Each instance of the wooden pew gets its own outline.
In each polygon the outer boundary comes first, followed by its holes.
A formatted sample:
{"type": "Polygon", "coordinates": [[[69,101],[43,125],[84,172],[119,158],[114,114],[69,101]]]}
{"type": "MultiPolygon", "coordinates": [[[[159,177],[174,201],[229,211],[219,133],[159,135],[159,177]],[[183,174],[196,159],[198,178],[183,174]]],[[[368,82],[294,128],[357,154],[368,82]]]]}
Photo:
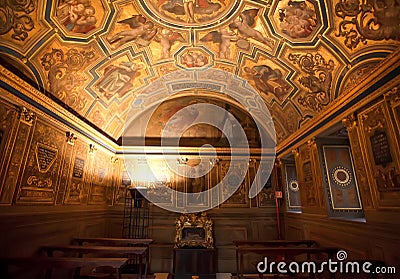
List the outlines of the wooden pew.
{"type": "MultiPolygon", "coordinates": [[[[139,275],[142,279],[143,261],[143,257],[148,257],[148,247],[142,247],[130,246],[132,247],[120,246],[115,247],[113,246],[100,246],[78,245],[50,245],[48,246],[42,246],[41,251],[45,252],[49,257],[53,257],[55,251],[59,251],[65,253],[76,253],[80,258],[84,254],[118,254],[127,255],[125,254],[137,255],[139,260],[139,275]]],[[[147,278],[147,264],[148,260],[146,260],[145,275],[147,278]]]]}
{"type": "MultiPolygon", "coordinates": [[[[151,243],[153,243],[153,239],[147,238],[117,238],[95,237],[77,237],[72,239],[72,244],[82,245],[86,244],[110,246],[142,246],[147,247],[148,251],[147,251],[146,255],[145,274],[147,275],[150,262],[150,257],[149,248],[151,243]]],[[[130,263],[135,262],[131,258],[130,263]]]]}
{"type": "Polygon", "coordinates": [[[51,277],[52,269],[64,269],[68,270],[86,267],[91,268],[105,267],[105,266],[114,268],[116,271],[116,278],[120,278],[120,269],[128,260],[128,258],[89,258],[67,257],[51,257],[37,256],[35,257],[24,257],[6,258],[0,259],[0,278],[5,279],[9,278],[9,274],[8,270],[9,266],[24,267],[29,267],[42,269],[46,271],[45,276],[46,279],[50,279],[51,277]]]}
{"type": "Polygon", "coordinates": [[[95,238],[89,237],[82,237],[80,238],[73,238],[72,243],[75,243],[79,245],[83,245],[83,243],[97,244],[115,246],[127,246],[131,245],[134,246],[138,246],[142,245],[148,247],[153,241],[153,239],[145,239],[123,238],[101,238],[93,237],[95,238]]]}

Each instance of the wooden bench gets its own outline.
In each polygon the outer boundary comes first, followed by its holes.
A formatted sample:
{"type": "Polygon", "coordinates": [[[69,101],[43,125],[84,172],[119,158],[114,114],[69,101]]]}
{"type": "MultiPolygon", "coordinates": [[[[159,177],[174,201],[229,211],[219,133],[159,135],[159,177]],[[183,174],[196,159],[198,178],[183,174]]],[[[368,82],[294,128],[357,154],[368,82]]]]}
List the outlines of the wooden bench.
{"type": "MultiPolygon", "coordinates": [[[[142,246],[147,247],[148,250],[146,255],[145,274],[147,275],[150,262],[150,258],[149,249],[151,243],[153,243],[153,239],[147,238],[116,238],[96,237],[77,237],[72,239],[72,244],[83,245],[90,244],[95,245],[97,244],[107,246],[142,246]]],[[[133,259],[130,259],[130,264],[137,262],[133,259]]]]}
{"type": "Polygon", "coordinates": [[[90,268],[107,267],[111,267],[115,269],[116,273],[116,278],[120,278],[120,269],[128,260],[128,258],[89,258],[67,257],[51,257],[37,256],[35,257],[24,257],[6,258],[0,259],[1,266],[0,273],[0,278],[5,279],[9,278],[9,274],[8,270],[9,266],[24,267],[30,267],[37,268],[45,270],[45,278],[50,279],[51,277],[52,269],[68,269],[66,270],[81,268],[86,267],[90,268]]]}
{"type": "Polygon", "coordinates": [[[142,245],[148,247],[153,241],[153,239],[146,239],[124,238],[99,238],[84,237],[80,238],[73,238],[72,243],[75,243],[79,245],[83,245],[83,243],[88,243],[93,244],[97,243],[102,245],[121,246],[119,245],[127,246],[131,245],[134,246],[138,246],[142,245]]]}
{"type": "Polygon", "coordinates": [[[74,253],[78,255],[78,257],[82,257],[83,254],[102,254],[137,255],[139,260],[139,275],[142,279],[143,262],[143,258],[146,257],[145,264],[145,277],[147,277],[148,247],[139,247],[133,246],[129,247],[125,246],[116,246],[118,247],[110,246],[100,246],[78,245],[52,245],[48,246],[42,246],[41,251],[45,252],[49,257],[53,257],[55,251],[59,251],[65,253],[74,253]]]}

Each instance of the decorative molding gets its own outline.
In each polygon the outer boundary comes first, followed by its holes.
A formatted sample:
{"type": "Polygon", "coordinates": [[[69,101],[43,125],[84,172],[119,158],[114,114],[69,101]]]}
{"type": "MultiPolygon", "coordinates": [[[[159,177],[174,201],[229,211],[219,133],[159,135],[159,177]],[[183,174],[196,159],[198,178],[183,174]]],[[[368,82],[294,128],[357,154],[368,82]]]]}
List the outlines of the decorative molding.
{"type": "Polygon", "coordinates": [[[97,151],[97,149],[95,145],[93,144],[89,144],[89,153],[92,154],[96,151],[97,151]]]}
{"type": "Polygon", "coordinates": [[[112,162],[110,163],[114,165],[119,163],[120,159],[118,157],[114,156],[112,156],[110,161],[112,162]]]}
{"type": "Polygon", "coordinates": [[[349,115],[343,119],[342,118],[342,123],[346,128],[348,132],[349,132],[355,128],[357,127],[357,123],[356,118],[354,114],[351,114],[349,115]]]}
{"type": "Polygon", "coordinates": [[[389,101],[392,106],[399,103],[400,101],[400,93],[399,86],[396,86],[391,89],[391,90],[384,94],[385,98],[389,101]]]}
{"type": "Polygon", "coordinates": [[[67,131],[66,132],[66,142],[69,144],[74,145],[75,141],[77,138],[77,137],[74,133],[67,131]]]}
{"type": "Polygon", "coordinates": [[[20,121],[28,125],[28,126],[32,126],[36,116],[35,113],[25,107],[22,107],[21,110],[20,117],[20,121]]]}

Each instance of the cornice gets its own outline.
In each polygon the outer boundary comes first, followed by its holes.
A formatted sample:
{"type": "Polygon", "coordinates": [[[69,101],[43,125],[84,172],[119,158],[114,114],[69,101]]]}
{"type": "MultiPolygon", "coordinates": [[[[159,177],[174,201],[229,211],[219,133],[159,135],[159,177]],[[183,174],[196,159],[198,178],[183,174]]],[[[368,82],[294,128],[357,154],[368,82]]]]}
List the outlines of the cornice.
{"type": "Polygon", "coordinates": [[[17,98],[22,100],[18,94],[23,95],[25,100],[41,112],[42,115],[48,115],[40,107],[44,108],[63,120],[66,125],[80,133],[86,137],[107,149],[115,153],[118,146],[117,144],[103,134],[98,131],[68,110],[60,105],[40,91],[33,87],[21,78],[11,72],[1,65],[0,66],[0,81],[11,87],[13,92],[11,92],[5,88],[4,89],[17,98]]]}

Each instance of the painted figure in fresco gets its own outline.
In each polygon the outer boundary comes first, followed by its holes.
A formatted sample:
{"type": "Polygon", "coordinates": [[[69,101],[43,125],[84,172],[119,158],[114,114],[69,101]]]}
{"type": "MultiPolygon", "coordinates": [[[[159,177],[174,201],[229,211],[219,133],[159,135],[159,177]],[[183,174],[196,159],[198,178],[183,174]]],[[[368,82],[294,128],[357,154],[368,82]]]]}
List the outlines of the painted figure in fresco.
{"type": "Polygon", "coordinates": [[[235,130],[238,128],[236,124],[237,124],[237,122],[232,110],[228,104],[225,108],[226,111],[224,119],[225,117],[225,119],[223,127],[223,132],[221,138],[223,139],[227,138],[232,139],[235,135],[235,130]]]}
{"type": "Polygon", "coordinates": [[[181,57],[181,63],[189,68],[201,67],[205,66],[208,62],[208,61],[207,57],[202,54],[203,53],[193,51],[189,51],[181,57]]]}
{"type": "Polygon", "coordinates": [[[149,46],[151,39],[157,34],[157,30],[152,22],[146,20],[146,18],[141,15],[134,15],[131,17],[120,21],[117,23],[128,24],[132,30],[126,30],[119,32],[110,39],[108,39],[109,43],[112,44],[117,43],[117,48],[128,42],[133,41],[137,44],[143,46],[149,46]]]}
{"type": "Polygon", "coordinates": [[[195,169],[192,169],[192,178],[189,178],[189,192],[194,194],[188,202],[190,204],[205,204],[204,196],[200,193],[205,190],[205,177],[201,176],[203,171],[203,167],[200,163],[197,167],[198,168],[197,173],[196,173],[195,169]]]}
{"type": "Polygon", "coordinates": [[[91,4],[90,0],[69,0],[67,1],[61,1],[58,6],[57,11],[57,16],[60,20],[67,30],[77,33],[81,33],[85,34],[92,30],[96,27],[97,20],[95,16],[95,8],[91,4]]]}
{"type": "Polygon", "coordinates": [[[83,33],[85,34],[94,29],[97,21],[96,17],[94,16],[95,12],[95,8],[92,6],[88,6],[90,7],[86,7],[84,12],[82,16],[78,18],[75,24],[73,31],[79,33],[83,33]]]}
{"type": "Polygon", "coordinates": [[[266,65],[258,65],[251,68],[248,67],[244,67],[244,71],[248,74],[251,75],[254,81],[257,88],[258,89],[265,94],[272,93],[280,99],[282,100],[287,93],[290,87],[285,81],[282,77],[283,75],[279,69],[273,69],[266,65]]]}
{"type": "Polygon", "coordinates": [[[156,36],[155,35],[155,40],[161,44],[162,50],[161,57],[162,59],[166,59],[170,57],[170,51],[173,44],[178,41],[183,42],[185,42],[185,40],[181,34],[177,32],[171,31],[173,30],[163,29],[159,29],[159,30],[156,36]]]}
{"type": "MultiPolygon", "coordinates": [[[[220,3],[216,3],[206,0],[158,0],[157,6],[162,10],[172,13],[178,16],[185,16],[186,22],[191,23],[197,22],[195,15],[198,14],[204,14],[209,15],[219,10],[223,7],[220,3]]],[[[224,5],[224,1],[219,1],[222,2],[224,5]]]]}
{"type": "Polygon", "coordinates": [[[229,59],[230,57],[230,45],[232,41],[237,41],[239,38],[235,33],[230,31],[225,28],[222,28],[218,31],[213,31],[209,33],[199,40],[203,42],[207,42],[211,41],[214,43],[219,43],[219,58],[225,59],[229,59]]]}
{"type": "Polygon", "coordinates": [[[172,115],[172,117],[166,122],[168,123],[166,127],[164,127],[163,132],[170,136],[174,136],[178,135],[179,136],[183,134],[185,130],[187,130],[195,120],[199,114],[200,113],[195,107],[191,106],[190,106],[184,111],[180,113],[177,111],[178,112],[172,115]]]}
{"type": "Polygon", "coordinates": [[[99,80],[96,86],[106,99],[108,100],[117,94],[121,98],[130,90],[132,89],[132,82],[135,77],[139,75],[138,71],[144,67],[140,64],[137,64],[133,62],[123,62],[116,66],[112,65],[105,68],[103,77],[99,79],[99,80]]]}
{"type": "Polygon", "coordinates": [[[232,30],[233,30],[237,29],[241,37],[246,40],[247,38],[251,38],[265,44],[271,48],[275,42],[271,39],[264,37],[262,33],[255,29],[254,30],[256,15],[257,17],[259,9],[251,9],[245,11],[241,13],[240,17],[235,19],[229,26],[232,30]]]}
{"type": "Polygon", "coordinates": [[[288,2],[288,7],[279,10],[279,14],[281,23],[280,26],[283,32],[293,38],[303,38],[309,36],[316,26],[316,20],[315,11],[306,5],[306,2],[303,0],[294,0],[288,2]]]}

